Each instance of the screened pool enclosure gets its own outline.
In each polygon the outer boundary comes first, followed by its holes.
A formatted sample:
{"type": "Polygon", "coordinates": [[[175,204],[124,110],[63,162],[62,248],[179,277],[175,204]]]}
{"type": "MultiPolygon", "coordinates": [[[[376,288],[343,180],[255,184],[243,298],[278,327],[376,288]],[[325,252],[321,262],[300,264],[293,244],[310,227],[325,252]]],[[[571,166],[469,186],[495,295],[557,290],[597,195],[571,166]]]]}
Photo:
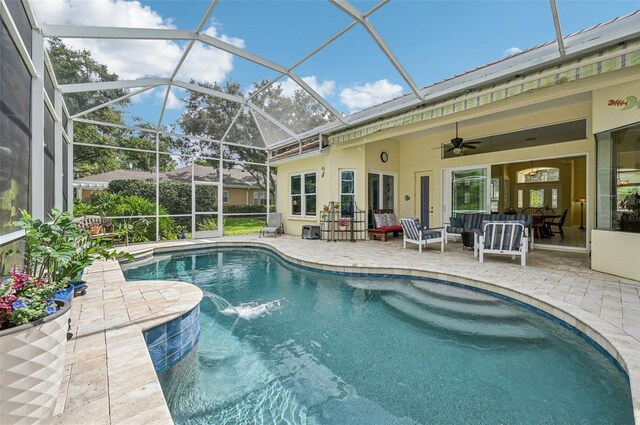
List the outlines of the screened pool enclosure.
{"type": "MultiPolygon", "coordinates": [[[[45,220],[50,209],[76,210],[76,215],[102,215],[138,231],[138,241],[173,239],[179,237],[213,237],[223,235],[226,222],[238,217],[262,220],[276,205],[275,171],[271,162],[328,148],[329,136],[393,112],[401,112],[438,101],[486,81],[468,81],[465,87],[440,84],[437,89],[420,88],[371,20],[389,1],[372,2],[365,11],[343,0],[330,0],[327,5],[336,11],[336,20],[323,31],[331,33],[289,65],[245,50],[239,41],[213,33],[208,24],[221,4],[217,1],[202,3],[204,12],[196,28],[137,28],[121,26],[85,26],[56,22],[38,23],[33,5],[27,0],[0,0],[1,31],[0,136],[1,207],[0,212],[0,245],[12,244],[23,235],[12,223],[24,209],[45,220]],[[405,86],[393,99],[347,115],[339,111],[315,82],[303,76],[319,55],[325,54],[336,42],[360,32],[374,53],[384,57],[385,67],[381,72],[391,74],[405,86]],[[149,68],[144,78],[116,78],[81,50],[66,49],[62,43],[72,40],[92,41],[119,40],[122,50],[131,42],[175,42],[183,50],[167,74],[149,68]],[[200,81],[183,71],[194,63],[219,60],[220,51],[263,76],[261,82],[244,91],[227,82],[200,81]],[[144,123],[130,117],[123,107],[160,89],[162,93],[157,122],[144,123]],[[176,122],[167,122],[167,114],[179,91],[183,95],[184,112],[176,122]],[[292,96],[274,95],[274,89],[287,84],[292,96]]],[[[549,27],[556,38],[554,56],[566,55],[556,5],[552,0],[549,27]]]]}

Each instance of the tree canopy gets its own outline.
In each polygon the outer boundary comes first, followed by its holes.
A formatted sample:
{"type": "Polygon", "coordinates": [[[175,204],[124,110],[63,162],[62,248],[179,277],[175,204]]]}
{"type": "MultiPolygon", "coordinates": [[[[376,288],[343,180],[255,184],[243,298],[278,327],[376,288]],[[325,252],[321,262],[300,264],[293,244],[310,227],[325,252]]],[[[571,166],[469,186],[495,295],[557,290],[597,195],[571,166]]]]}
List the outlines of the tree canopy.
{"type": "MultiPolygon", "coordinates": [[[[155,134],[105,126],[98,126],[77,121],[74,125],[74,141],[79,144],[74,145],[74,177],[78,178],[120,169],[132,169],[148,171],[155,171],[156,161],[155,154],[111,148],[120,147],[155,150],[155,134]],[[81,145],[88,144],[110,146],[110,148],[98,148],[81,145]]],[[[49,54],[54,71],[59,84],[69,84],[110,81],[118,81],[118,75],[109,72],[106,66],[95,61],[88,50],[74,50],[68,47],[60,40],[53,38],[49,45],[49,54]]],[[[65,102],[71,115],[84,111],[127,94],[125,90],[102,91],[74,93],[65,96],[65,102]]],[[[130,101],[126,99],[113,105],[98,110],[86,115],[85,118],[117,124],[125,124],[125,115],[130,101]]],[[[176,164],[168,155],[160,155],[160,171],[169,171],[174,169],[176,164]]],[[[161,149],[168,150],[173,146],[174,142],[171,138],[162,136],[160,140],[161,149]]],[[[152,129],[151,124],[140,122],[137,126],[152,129]]]]}

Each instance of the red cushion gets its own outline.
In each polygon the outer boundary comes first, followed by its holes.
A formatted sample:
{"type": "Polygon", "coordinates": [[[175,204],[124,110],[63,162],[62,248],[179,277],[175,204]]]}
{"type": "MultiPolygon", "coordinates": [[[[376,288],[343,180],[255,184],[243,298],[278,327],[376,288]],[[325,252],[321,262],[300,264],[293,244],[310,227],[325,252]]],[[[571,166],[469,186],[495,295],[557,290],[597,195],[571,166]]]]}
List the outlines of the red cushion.
{"type": "Polygon", "coordinates": [[[402,227],[398,225],[393,225],[391,226],[384,226],[378,227],[379,230],[394,231],[398,231],[402,230],[402,227]]]}

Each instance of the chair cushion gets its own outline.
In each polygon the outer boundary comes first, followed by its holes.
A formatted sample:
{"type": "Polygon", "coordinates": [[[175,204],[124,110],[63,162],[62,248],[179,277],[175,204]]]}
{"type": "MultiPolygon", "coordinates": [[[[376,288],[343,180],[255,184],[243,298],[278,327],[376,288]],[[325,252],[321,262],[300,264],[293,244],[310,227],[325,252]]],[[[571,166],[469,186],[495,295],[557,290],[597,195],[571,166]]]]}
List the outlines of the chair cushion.
{"type": "Polygon", "coordinates": [[[387,213],[383,215],[387,216],[386,217],[387,222],[387,226],[399,226],[395,213],[387,213]]]}
{"type": "Polygon", "coordinates": [[[465,229],[462,227],[448,226],[446,229],[447,233],[452,233],[461,234],[465,229]]]}
{"type": "Polygon", "coordinates": [[[439,238],[442,236],[442,232],[439,230],[423,230],[422,234],[423,240],[430,239],[439,238]]]}
{"type": "Polygon", "coordinates": [[[401,231],[402,229],[403,228],[399,225],[394,225],[392,226],[384,226],[378,227],[379,230],[394,231],[401,231]]]}
{"type": "Polygon", "coordinates": [[[388,225],[387,218],[385,214],[373,214],[374,219],[376,228],[380,228],[384,227],[388,225]]]}

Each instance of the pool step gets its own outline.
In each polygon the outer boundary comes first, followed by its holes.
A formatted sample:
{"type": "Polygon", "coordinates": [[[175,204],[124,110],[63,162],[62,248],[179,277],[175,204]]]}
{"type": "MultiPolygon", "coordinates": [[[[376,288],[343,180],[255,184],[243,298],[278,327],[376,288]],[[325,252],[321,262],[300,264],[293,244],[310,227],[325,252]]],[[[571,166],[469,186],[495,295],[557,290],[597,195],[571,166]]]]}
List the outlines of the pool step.
{"type": "MultiPolygon", "coordinates": [[[[354,280],[347,281],[349,285],[357,288],[378,291],[385,293],[395,293],[400,294],[432,311],[443,313],[444,315],[490,321],[519,321],[523,319],[522,315],[508,305],[493,297],[480,293],[478,298],[473,298],[473,291],[454,287],[450,288],[463,291],[454,291],[455,296],[450,298],[435,296],[407,281],[390,282],[354,280]],[[474,302],[467,302],[472,298],[474,302]]],[[[445,286],[434,282],[432,285],[445,286]]]]}
{"type": "Polygon", "coordinates": [[[493,322],[489,323],[485,321],[452,317],[427,309],[423,306],[401,295],[387,294],[380,298],[396,312],[415,321],[429,328],[446,332],[450,334],[472,340],[493,343],[539,343],[547,339],[543,333],[534,327],[521,323],[517,324],[493,322]]]}
{"type": "Polygon", "coordinates": [[[489,304],[496,304],[501,303],[499,299],[490,295],[476,291],[446,284],[421,280],[412,280],[412,285],[434,297],[444,299],[462,301],[466,303],[489,304]]]}
{"type": "Polygon", "coordinates": [[[495,298],[488,303],[470,303],[464,300],[449,298],[451,299],[435,297],[425,291],[418,289],[412,285],[405,285],[394,292],[399,293],[409,299],[424,306],[430,310],[435,312],[439,312],[449,316],[483,320],[498,321],[520,321],[524,319],[520,313],[506,303],[494,302],[495,298]]]}

